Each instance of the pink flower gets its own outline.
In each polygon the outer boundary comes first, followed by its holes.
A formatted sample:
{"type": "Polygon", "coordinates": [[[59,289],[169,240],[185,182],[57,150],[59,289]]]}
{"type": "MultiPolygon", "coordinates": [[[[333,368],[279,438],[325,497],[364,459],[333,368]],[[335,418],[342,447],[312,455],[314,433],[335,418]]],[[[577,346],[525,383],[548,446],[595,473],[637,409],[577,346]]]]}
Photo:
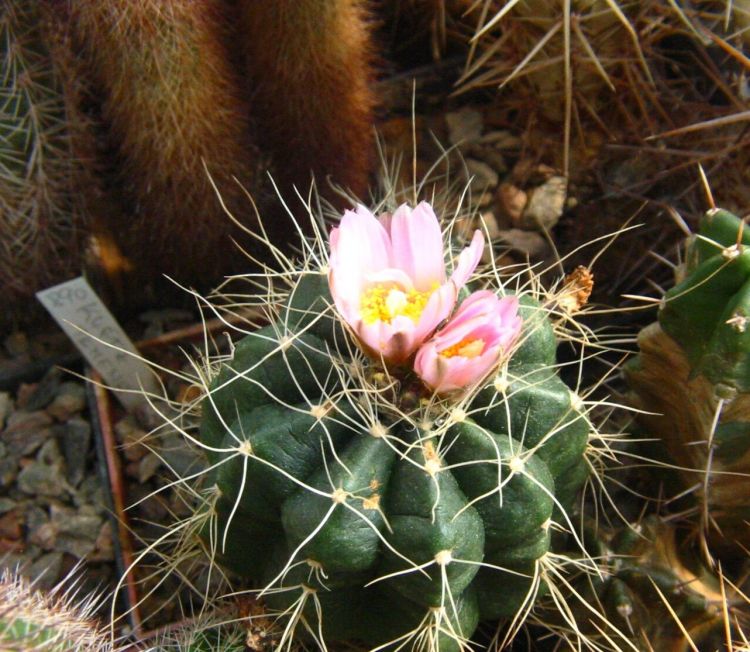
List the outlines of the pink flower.
{"type": "Polygon", "coordinates": [[[481,380],[495,367],[516,341],[521,330],[522,321],[518,314],[518,299],[513,296],[499,298],[492,292],[484,290],[473,293],[464,300],[451,320],[431,339],[420,348],[415,358],[414,369],[426,384],[436,392],[443,393],[468,388],[481,380]]]}
{"type": "Polygon", "coordinates": [[[452,311],[459,291],[477,266],[483,250],[484,240],[481,231],[476,231],[469,247],[462,251],[450,280],[446,276],[442,235],[436,215],[429,203],[423,202],[413,209],[403,204],[392,215],[384,214],[378,219],[366,208],[360,205],[353,211],[346,210],[338,228],[334,228],[330,235],[330,262],[329,285],[336,308],[358,337],[364,349],[373,356],[395,364],[404,363],[452,311]]]}

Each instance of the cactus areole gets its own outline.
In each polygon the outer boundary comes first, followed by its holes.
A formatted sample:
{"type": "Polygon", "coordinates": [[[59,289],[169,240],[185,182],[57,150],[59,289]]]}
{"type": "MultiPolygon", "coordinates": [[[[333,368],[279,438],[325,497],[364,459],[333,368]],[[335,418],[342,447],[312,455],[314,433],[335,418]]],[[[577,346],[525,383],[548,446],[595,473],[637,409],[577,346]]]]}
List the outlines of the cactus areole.
{"type": "Polygon", "coordinates": [[[225,566],[258,590],[270,612],[279,614],[285,634],[319,643],[348,639],[372,646],[405,645],[434,650],[459,649],[469,641],[480,620],[510,617],[534,600],[540,588],[539,562],[550,548],[550,522],[565,522],[563,513],[588,474],[583,455],[591,429],[581,404],[555,372],[556,338],[545,308],[529,295],[510,296],[502,288],[490,286],[467,297],[459,291],[474,271],[483,245],[481,234],[457,257],[450,277],[444,269],[445,251],[437,220],[428,204],[376,218],[362,207],[347,213],[331,237],[331,264],[327,269],[301,270],[276,321],[244,338],[214,378],[204,399],[200,438],[210,457],[217,498],[203,538],[225,566]],[[472,370],[472,359],[484,367],[472,370]]]}

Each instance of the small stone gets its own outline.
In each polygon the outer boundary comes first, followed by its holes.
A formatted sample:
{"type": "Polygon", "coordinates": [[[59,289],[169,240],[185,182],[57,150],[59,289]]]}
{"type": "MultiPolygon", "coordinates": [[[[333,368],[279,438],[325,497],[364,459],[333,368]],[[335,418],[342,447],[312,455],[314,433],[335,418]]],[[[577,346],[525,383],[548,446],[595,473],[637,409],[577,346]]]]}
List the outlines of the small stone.
{"type": "Polygon", "coordinates": [[[6,445],[2,442],[0,442],[0,488],[6,488],[10,486],[15,482],[18,472],[18,458],[10,454],[6,445]]]}
{"type": "Polygon", "coordinates": [[[77,514],[67,518],[53,516],[53,521],[57,524],[58,532],[55,544],[55,549],[62,552],[66,552],[78,558],[84,558],[95,549],[102,523],[99,517],[77,514]]]}
{"type": "Polygon", "coordinates": [[[500,232],[497,219],[495,215],[492,211],[486,211],[481,214],[480,218],[480,222],[483,232],[487,234],[490,240],[493,240],[497,238],[500,232]]]}
{"type": "Polygon", "coordinates": [[[507,245],[513,250],[518,252],[531,259],[537,259],[542,258],[549,252],[549,244],[546,240],[540,233],[533,231],[528,231],[517,229],[502,230],[498,234],[498,239],[507,245]]]}
{"type": "Polygon", "coordinates": [[[11,542],[0,539],[0,571],[6,570],[13,572],[22,567],[28,562],[28,558],[20,552],[22,544],[19,542],[11,542]]]}
{"type": "Polygon", "coordinates": [[[483,118],[481,112],[468,108],[463,108],[458,111],[450,112],[445,115],[445,119],[448,129],[448,136],[449,142],[453,145],[457,145],[461,143],[467,143],[478,139],[481,135],[483,128],[483,118]]]}
{"type": "Polygon", "coordinates": [[[29,412],[21,410],[13,413],[8,417],[6,428],[0,435],[1,440],[8,446],[9,453],[18,457],[32,454],[46,441],[52,437],[52,432],[48,427],[52,422],[52,418],[44,411],[29,412]]]}
{"type": "Polygon", "coordinates": [[[21,470],[17,479],[19,489],[23,492],[29,495],[52,497],[59,497],[66,493],[67,488],[67,484],[62,472],[62,465],[54,464],[48,464],[38,461],[30,464],[21,470]]]}
{"type": "Polygon", "coordinates": [[[185,477],[190,474],[198,472],[201,462],[201,458],[187,444],[185,438],[178,434],[173,432],[162,436],[159,452],[167,465],[178,477],[185,477]]]}
{"type": "Polygon", "coordinates": [[[508,166],[504,156],[498,149],[490,146],[478,144],[473,144],[464,150],[467,157],[478,159],[489,165],[494,170],[500,175],[508,171],[508,166]]]}
{"type": "Polygon", "coordinates": [[[48,521],[33,529],[29,529],[28,540],[31,543],[38,546],[44,550],[49,551],[53,550],[56,544],[58,528],[56,524],[50,521],[48,521]]]}
{"type": "MultiPolygon", "coordinates": [[[[58,390],[61,384],[62,371],[56,367],[52,367],[35,387],[34,391],[27,397],[23,403],[24,410],[32,411],[39,410],[44,408],[49,405],[58,394],[58,390]]],[[[23,404],[19,398],[19,405],[23,404]]]]}
{"type": "Polygon", "coordinates": [[[102,524],[95,542],[95,550],[88,556],[89,561],[110,561],[114,560],[114,545],[112,533],[112,522],[108,520],[102,524]]]}
{"type": "Polygon", "coordinates": [[[49,590],[53,588],[61,578],[63,562],[63,553],[59,552],[52,552],[43,555],[24,571],[24,575],[34,582],[34,587],[44,590],[49,590]]]}
{"type": "Polygon", "coordinates": [[[491,205],[494,199],[493,193],[489,191],[486,191],[481,193],[481,194],[476,201],[476,206],[481,209],[485,209],[491,205]]]}
{"type": "Polygon", "coordinates": [[[478,142],[484,145],[491,145],[496,149],[502,151],[517,150],[521,149],[523,143],[521,138],[506,130],[500,130],[486,133],[479,138],[478,142]]]}
{"type": "Polygon", "coordinates": [[[91,440],[91,428],[88,422],[79,417],[75,417],[70,419],[59,428],[60,435],[67,472],[68,482],[75,487],[83,480],[86,469],[91,440]]]}
{"type": "Polygon", "coordinates": [[[42,446],[37,455],[37,461],[48,465],[62,466],[64,463],[64,458],[60,450],[59,444],[55,438],[49,438],[42,446]]]}
{"type": "Polygon", "coordinates": [[[13,400],[8,392],[0,392],[0,430],[4,429],[6,419],[11,412],[13,408],[13,400]]]}
{"type": "Polygon", "coordinates": [[[21,331],[15,331],[8,336],[4,341],[4,345],[5,349],[11,357],[17,358],[26,355],[29,350],[29,341],[27,335],[21,331]]]}
{"type": "Polygon", "coordinates": [[[97,474],[90,474],[85,477],[78,488],[73,497],[73,501],[76,506],[82,508],[85,506],[89,506],[95,509],[98,515],[108,511],[108,507],[107,494],[97,474]]]}
{"type": "Polygon", "coordinates": [[[150,451],[144,444],[148,437],[146,432],[139,428],[132,416],[127,416],[115,424],[115,432],[123,452],[124,457],[131,462],[138,461],[150,451]]]}
{"type": "Polygon", "coordinates": [[[17,505],[17,501],[5,496],[0,496],[0,515],[4,514],[15,508],[17,505]]]}
{"type": "Polygon", "coordinates": [[[546,182],[532,190],[520,221],[522,227],[535,230],[550,231],[558,222],[564,210],[567,192],[567,181],[565,177],[557,176],[552,176],[546,182]]]}
{"type": "Polygon", "coordinates": [[[153,453],[149,453],[138,462],[138,466],[137,475],[139,482],[144,483],[156,474],[157,471],[161,465],[161,461],[159,457],[153,453]]]}
{"type": "Polygon", "coordinates": [[[504,182],[498,188],[497,194],[500,206],[504,214],[515,224],[519,223],[525,207],[528,201],[528,196],[523,190],[510,183],[504,182]]]}
{"type": "Polygon", "coordinates": [[[23,533],[23,517],[20,511],[10,511],[0,517],[0,539],[21,540],[23,533]]]}
{"type": "Polygon", "coordinates": [[[31,397],[37,389],[38,385],[37,383],[21,383],[16,390],[16,400],[17,408],[24,411],[28,402],[31,397]]]}
{"type": "Polygon", "coordinates": [[[27,530],[31,531],[48,522],[49,518],[48,510],[44,509],[41,507],[32,503],[27,503],[28,507],[23,511],[25,512],[26,526],[27,530]]]}
{"type": "Polygon", "coordinates": [[[81,384],[73,382],[65,382],[60,385],[58,392],[45,411],[59,421],[66,421],[78,413],[84,410],[86,406],[86,398],[85,389],[81,384]]]}
{"type": "Polygon", "coordinates": [[[471,179],[470,183],[473,191],[480,193],[486,190],[495,188],[499,182],[499,175],[494,169],[484,162],[474,159],[466,159],[465,164],[471,179]]]}

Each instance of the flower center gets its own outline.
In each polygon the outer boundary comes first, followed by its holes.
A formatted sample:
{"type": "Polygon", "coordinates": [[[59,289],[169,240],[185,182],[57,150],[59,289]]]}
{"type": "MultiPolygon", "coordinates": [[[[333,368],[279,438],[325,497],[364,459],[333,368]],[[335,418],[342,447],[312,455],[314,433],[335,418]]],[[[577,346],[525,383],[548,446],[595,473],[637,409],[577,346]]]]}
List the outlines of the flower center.
{"type": "Polygon", "coordinates": [[[451,358],[451,357],[460,356],[467,358],[474,358],[482,354],[486,343],[481,339],[467,338],[439,352],[442,357],[451,358]]]}
{"type": "Polygon", "coordinates": [[[405,316],[416,322],[422,313],[433,290],[422,292],[415,290],[404,291],[391,285],[383,284],[376,284],[369,288],[362,294],[360,302],[360,313],[365,324],[370,325],[378,321],[389,323],[397,316],[405,316]]]}

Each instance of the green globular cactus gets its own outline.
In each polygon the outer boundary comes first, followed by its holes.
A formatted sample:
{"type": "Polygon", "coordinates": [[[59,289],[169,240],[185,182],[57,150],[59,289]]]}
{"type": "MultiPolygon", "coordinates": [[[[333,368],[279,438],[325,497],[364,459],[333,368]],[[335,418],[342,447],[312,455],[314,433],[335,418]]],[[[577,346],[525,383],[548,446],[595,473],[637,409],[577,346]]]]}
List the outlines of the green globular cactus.
{"type": "Polygon", "coordinates": [[[74,596],[66,595],[62,584],[49,594],[35,590],[29,582],[6,569],[0,577],[0,649],[12,651],[63,652],[115,652],[116,648],[109,636],[95,621],[93,613],[99,602],[91,597],[76,601],[74,596]]]}
{"type": "Polygon", "coordinates": [[[279,623],[282,645],[296,636],[319,643],[348,639],[373,646],[409,645],[428,650],[465,649],[480,620],[514,617],[544,592],[545,557],[553,545],[552,529],[572,527],[567,512],[590,470],[585,454],[593,430],[582,401],[558,376],[556,362],[557,342],[550,304],[519,294],[523,330],[509,358],[474,390],[456,397],[435,396],[408,371],[394,374],[362,353],[333,306],[325,270],[305,270],[297,276],[275,322],[245,336],[213,377],[203,402],[199,440],[209,459],[216,499],[202,536],[205,544],[222,564],[258,593],[279,623]]]}
{"type": "Polygon", "coordinates": [[[640,356],[625,369],[635,405],[643,410],[638,419],[645,432],[660,439],[669,459],[679,471],[683,484],[698,500],[701,531],[713,533],[713,542],[744,542],[750,533],[750,496],[747,477],[750,470],[750,328],[750,234],[741,220],[727,211],[712,209],[703,217],[698,231],[689,241],[685,265],[679,269],[676,285],[666,293],[658,314],[658,321],[639,333],[640,356]]]}

